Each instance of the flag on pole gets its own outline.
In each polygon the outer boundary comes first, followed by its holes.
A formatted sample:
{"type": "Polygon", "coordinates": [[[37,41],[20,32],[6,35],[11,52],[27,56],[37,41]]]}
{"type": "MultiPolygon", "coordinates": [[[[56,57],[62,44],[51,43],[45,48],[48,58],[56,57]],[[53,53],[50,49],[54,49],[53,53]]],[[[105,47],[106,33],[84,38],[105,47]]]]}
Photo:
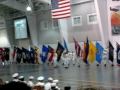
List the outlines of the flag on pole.
{"type": "Polygon", "coordinates": [[[48,46],[47,48],[44,44],[42,47],[42,51],[41,58],[42,62],[45,63],[47,59],[48,53],[48,46]]]}
{"type": "Polygon", "coordinates": [[[75,49],[77,55],[77,43],[78,43],[75,38],[73,38],[75,46],[75,49]]]}
{"type": "Polygon", "coordinates": [[[48,61],[51,62],[52,62],[54,54],[54,49],[50,46],[48,45],[49,56],[48,61]]]}
{"type": "Polygon", "coordinates": [[[67,44],[64,38],[64,47],[66,50],[67,52],[68,50],[67,44]]]}
{"type": "Polygon", "coordinates": [[[71,10],[70,6],[71,8],[70,0],[51,0],[51,2],[52,8],[51,6],[52,11],[51,9],[52,17],[54,19],[58,19],[67,18],[71,16],[70,12],[71,14],[71,10]]]}
{"type": "Polygon", "coordinates": [[[87,58],[88,60],[89,48],[89,41],[87,36],[86,43],[84,41],[84,54],[83,57],[84,55],[83,60],[86,64],[89,64],[87,58]]]}
{"type": "Polygon", "coordinates": [[[94,62],[96,58],[96,48],[94,44],[93,45],[92,41],[90,41],[89,48],[89,50],[88,59],[90,63],[94,63],[94,62]]]}
{"type": "Polygon", "coordinates": [[[30,62],[34,64],[35,62],[35,52],[34,48],[30,47],[30,52],[29,50],[30,56],[30,62]]]}
{"type": "Polygon", "coordinates": [[[57,61],[59,61],[64,50],[64,48],[61,43],[58,42],[58,45],[56,50],[57,56],[57,61]]]}
{"type": "Polygon", "coordinates": [[[104,48],[97,42],[96,43],[96,61],[101,64],[103,52],[104,48]]]}
{"type": "Polygon", "coordinates": [[[117,64],[120,65],[120,46],[117,42],[116,44],[117,48],[117,55],[116,53],[117,57],[117,64]]]}
{"type": "Polygon", "coordinates": [[[14,60],[16,55],[17,49],[18,48],[14,46],[13,53],[12,52],[13,60],[14,60]]]}
{"type": "Polygon", "coordinates": [[[112,63],[114,59],[114,48],[110,41],[109,42],[109,59],[112,63]]]}
{"type": "Polygon", "coordinates": [[[81,48],[79,44],[76,40],[77,39],[73,38],[75,46],[76,55],[79,57],[80,55],[81,48]]]}

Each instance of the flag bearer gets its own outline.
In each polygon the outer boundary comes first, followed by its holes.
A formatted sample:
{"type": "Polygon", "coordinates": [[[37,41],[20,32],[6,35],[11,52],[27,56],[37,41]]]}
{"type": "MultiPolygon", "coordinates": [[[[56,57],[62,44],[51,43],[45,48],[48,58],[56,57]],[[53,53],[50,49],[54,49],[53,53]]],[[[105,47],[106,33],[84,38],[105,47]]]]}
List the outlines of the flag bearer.
{"type": "Polygon", "coordinates": [[[108,57],[108,49],[105,49],[103,52],[103,61],[105,68],[107,63],[108,57]]]}
{"type": "Polygon", "coordinates": [[[67,68],[69,67],[69,54],[67,53],[65,54],[64,63],[64,67],[67,68]]]}
{"type": "Polygon", "coordinates": [[[58,66],[57,55],[57,53],[54,53],[53,62],[53,66],[56,67],[58,66]]]}
{"type": "Polygon", "coordinates": [[[75,65],[76,61],[76,55],[72,50],[72,64],[75,65]]]}

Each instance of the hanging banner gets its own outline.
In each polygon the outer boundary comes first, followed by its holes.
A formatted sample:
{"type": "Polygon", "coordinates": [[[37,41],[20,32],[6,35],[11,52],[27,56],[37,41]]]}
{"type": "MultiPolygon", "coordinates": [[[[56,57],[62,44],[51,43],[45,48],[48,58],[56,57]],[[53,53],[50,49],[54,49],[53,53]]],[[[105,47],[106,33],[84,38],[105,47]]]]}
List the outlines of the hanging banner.
{"type": "Polygon", "coordinates": [[[111,23],[111,31],[112,35],[120,35],[120,0],[110,0],[108,7],[110,11],[109,14],[110,12],[110,17],[111,21],[110,19],[111,23]]]}

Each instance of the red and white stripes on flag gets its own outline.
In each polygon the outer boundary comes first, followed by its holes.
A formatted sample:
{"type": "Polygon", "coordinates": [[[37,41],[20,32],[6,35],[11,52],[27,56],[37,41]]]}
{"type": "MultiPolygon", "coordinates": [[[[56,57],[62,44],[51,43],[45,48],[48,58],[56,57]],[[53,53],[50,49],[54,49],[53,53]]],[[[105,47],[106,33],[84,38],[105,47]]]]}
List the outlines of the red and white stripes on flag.
{"type": "Polygon", "coordinates": [[[52,6],[52,10],[51,11],[53,20],[54,19],[58,19],[67,18],[71,16],[71,7],[70,0],[51,0],[52,6]]]}

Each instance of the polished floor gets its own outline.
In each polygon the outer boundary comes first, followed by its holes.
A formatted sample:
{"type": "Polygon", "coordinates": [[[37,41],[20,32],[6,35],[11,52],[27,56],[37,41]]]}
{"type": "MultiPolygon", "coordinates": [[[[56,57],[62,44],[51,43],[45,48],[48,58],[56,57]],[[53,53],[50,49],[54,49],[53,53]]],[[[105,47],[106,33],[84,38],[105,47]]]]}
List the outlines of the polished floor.
{"type": "Polygon", "coordinates": [[[26,80],[28,79],[28,76],[32,75],[36,78],[41,75],[45,77],[46,81],[48,77],[53,77],[55,79],[59,79],[60,81],[60,87],[62,88],[69,85],[73,88],[75,88],[71,90],[77,90],[77,88],[80,88],[85,86],[89,86],[105,88],[109,90],[111,89],[114,90],[120,90],[120,68],[116,66],[112,67],[109,65],[106,66],[108,67],[104,67],[103,65],[98,67],[95,65],[85,66],[87,65],[81,65],[80,67],[76,66],[78,65],[74,66],[71,64],[69,68],[67,69],[63,67],[64,66],[60,64],[59,67],[55,68],[52,66],[48,66],[47,64],[39,65],[21,64],[11,64],[13,65],[8,65],[4,66],[0,65],[0,78],[2,78],[4,80],[12,80],[11,75],[16,72],[20,73],[20,75],[24,75],[26,80]],[[113,88],[115,89],[112,89],[113,88]]]}

